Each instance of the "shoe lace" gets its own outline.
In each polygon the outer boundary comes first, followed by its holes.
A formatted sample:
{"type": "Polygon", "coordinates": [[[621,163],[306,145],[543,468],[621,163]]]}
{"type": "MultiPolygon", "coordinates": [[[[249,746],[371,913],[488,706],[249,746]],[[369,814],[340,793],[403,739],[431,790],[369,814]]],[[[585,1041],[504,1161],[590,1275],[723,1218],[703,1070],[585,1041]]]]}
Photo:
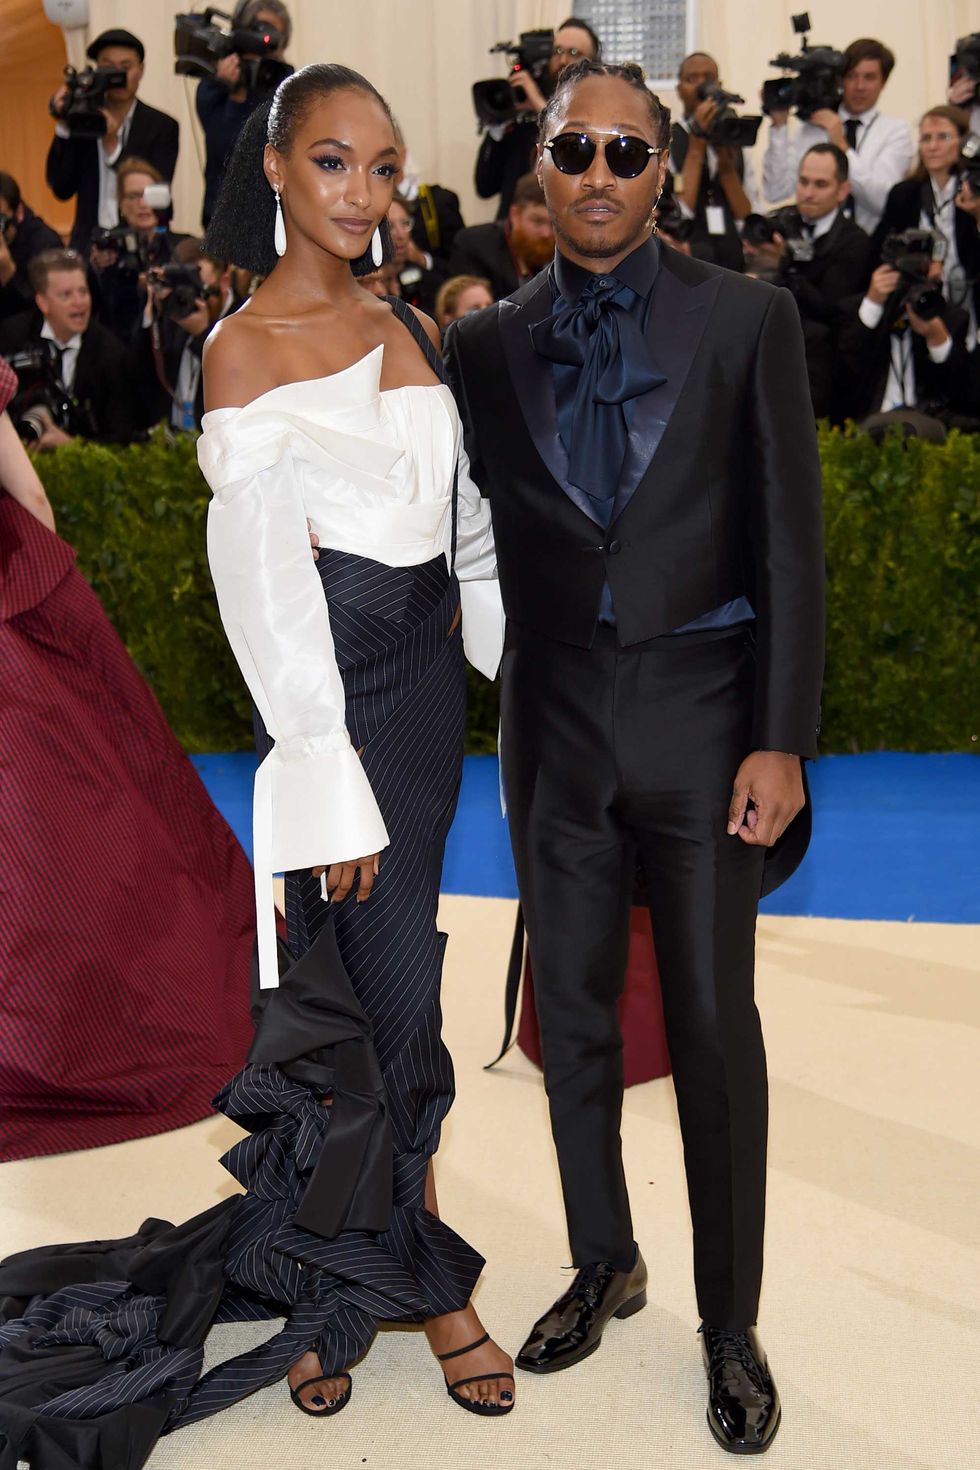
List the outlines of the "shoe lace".
{"type": "Polygon", "coordinates": [[[593,1263],[578,1269],[571,1289],[577,1296],[585,1298],[590,1304],[594,1305],[600,1290],[609,1275],[609,1267],[604,1263],[593,1263]]]}
{"type": "Polygon", "coordinates": [[[745,1372],[750,1381],[759,1392],[766,1392],[768,1388],[767,1373],[755,1353],[746,1333],[727,1330],[715,1329],[710,1352],[709,1368],[712,1373],[720,1372],[726,1363],[737,1363],[745,1372]]]}

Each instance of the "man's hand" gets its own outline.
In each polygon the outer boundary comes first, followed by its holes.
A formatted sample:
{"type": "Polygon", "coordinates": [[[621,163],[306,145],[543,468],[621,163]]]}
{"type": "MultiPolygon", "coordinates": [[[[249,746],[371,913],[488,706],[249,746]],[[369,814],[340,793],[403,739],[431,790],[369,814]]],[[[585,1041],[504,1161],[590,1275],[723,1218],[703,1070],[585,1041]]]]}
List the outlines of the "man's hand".
{"type": "Polygon", "coordinates": [[[871,278],[867,293],[868,299],[877,305],[884,306],[899,284],[901,278],[899,272],[888,265],[882,265],[875,270],[871,278]]]}
{"type": "Polygon", "coordinates": [[[360,873],[356,902],[361,903],[371,896],[374,880],[379,871],[380,855],[376,853],[344,863],[336,863],[327,868],[321,866],[312,868],[313,875],[318,878],[326,871],[326,886],[331,902],[339,903],[346,899],[354,886],[355,874],[359,869],[360,873]]]}
{"type": "Polygon", "coordinates": [[[775,231],[772,241],[759,243],[743,242],[743,249],[746,256],[775,264],[781,259],[785,246],[785,240],[779,233],[775,231]]]}
{"type": "Polygon", "coordinates": [[[769,114],[771,125],[776,128],[781,128],[787,126],[790,113],[788,109],[772,109],[769,114]]]}
{"type": "Polygon", "coordinates": [[[311,546],[313,549],[313,556],[314,560],[319,560],[319,539],[316,533],[312,529],[312,522],[308,517],[307,524],[311,546]]]}
{"type": "Polygon", "coordinates": [[[514,105],[518,113],[538,114],[546,107],[546,101],[539,87],[529,72],[523,70],[509,76],[507,80],[512,90],[519,87],[523,89],[526,94],[526,100],[522,102],[515,96],[514,105]]]}
{"type": "Polygon", "coordinates": [[[957,106],[963,106],[972,101],[976,94],[977,84],[972,78],[965,74],[957,77],[950,85],[947,94],[947,99],[950,104],[957,106]]]}
{"type": "Polygon", "coordinates": [[[910,307],[906,306],[905,311],[911,329],[918,335],[924,338],[929,347],[936,347],[943,346],[949,338],[949,331],[941,318],[926,320],[917,315],[910,307]]]}
{"type": "Polygon", "coordinates": [[[830,108],[823,108],[813,112],[810,119],[813,125],[823,128],[827,132],[828,141],[846,152],[848,148],[843,126],[838,113],[830,108]]]}
{"type": "Polygon", "coordinates": [[[119,141],[119,134],[123,119],[117,116],[107,108],[101,108],[101,112],[106,121],[106,130],[102,140],[105,153],[112,154],[117,148],[119,141]]]}
{"type": "Polygon", "coordinates": [[[973,193],[964,178],[961,182],[955,198],[955,204],[957,208],[972,216],[980,229],[980,195],[973,193]]]}
{"type": "Polygon", "coordinates": [[[69,89],[66,83],[62,83],[55,92],[50,100],[49,108],[58,121],[62,121],[64,109],[69,97],[69,89]]]}
{"type": "Polygon", "coordinates": [[[777,751],[754,751],[742,762],[735,779],[727,829],[728,835],[738,835],[746,844],[767,847],[773,846],[804,805],[801,761],[798,756],[777,751]]]}
{"type": "Polygon", "coordinates": [[[700,103],[693,113],[692,122],[700,132],[696,131],[691,134],[695,137],[700,137],[702,142],[718,112],[718,103],[710,98],[700,103]]]}
{"type": "Polygon", "coordinates": [[[207,331],[210,321],[206,302],[199,298],[195,302],[193,311],[182,317],[173,317],[174,322],[185,331],[191,338],[195,338],[207,331]]]}
{"type": "Polygon", "coordinates": [[[731,145],[724,145],[716,149],[718,172],[719,177],[737,174],[737,149],[731,145]]]}
{"type": "Polygon", "coordinates": [[[215,75],[217,79],[233,90],[239,86],[242,76],[241,58],[237,53],[233,53],[222,58],[217,64],[215,71],[215,75]]]}
{"type": "Polygon", "coordinates": [[[38,418],[43,422],[45,426],[36,444],[37,449],[44,451],[51,451],[61,446],[72,442],[72,437],[54,423],[48,410],[42,407],[36,410],[38,418]]]}

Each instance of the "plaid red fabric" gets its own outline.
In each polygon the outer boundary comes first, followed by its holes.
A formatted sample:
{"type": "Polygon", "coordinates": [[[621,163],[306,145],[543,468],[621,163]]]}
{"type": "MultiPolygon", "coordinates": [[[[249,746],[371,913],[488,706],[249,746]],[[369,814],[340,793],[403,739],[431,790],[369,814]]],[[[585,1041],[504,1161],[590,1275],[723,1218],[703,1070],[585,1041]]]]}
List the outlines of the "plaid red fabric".
{"type": "MultiPolygon", "coordinates": [[[[90,1147],[174,1129],[211,1114],[214,1093],[243,1064],[252,1037],[247,995],[255,924],[251,872],[242,850],[215,808],[88,584],[74,566],[74,551],[9,497],[0,494],[0,917],[0,1161],[90,1147]]],[[[0,362],[0,404],[9,401],[11,385],[0,362]]]]}

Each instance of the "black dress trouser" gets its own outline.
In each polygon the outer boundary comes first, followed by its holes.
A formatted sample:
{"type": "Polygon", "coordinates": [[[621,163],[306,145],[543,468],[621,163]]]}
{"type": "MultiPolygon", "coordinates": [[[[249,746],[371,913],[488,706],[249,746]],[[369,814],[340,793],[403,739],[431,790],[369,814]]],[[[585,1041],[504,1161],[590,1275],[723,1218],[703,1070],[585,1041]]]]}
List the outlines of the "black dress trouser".
{"type": "Polygon", "coordinates": [[[631,1257],[633,1234],[621,1152],[623,1065],[617,1002],[623,988],[635,857],[645,870],[682,1136],[694,1236],[694,1264],[699,1312],[713,1326],[742,1330],[756,1320],[762,1268],[768,1109],[765,1052],[754,997],[754,940],[765,853],[725,831],[736,768],[749,751],[755,663],[751,631],[667,638],[622,650],[613,630],[599,627],[591,650],[553,641],[509,623],[502,672],[502,763],[511,834],[533,968],[546,1082],[574,1264],[631,1257]]]}

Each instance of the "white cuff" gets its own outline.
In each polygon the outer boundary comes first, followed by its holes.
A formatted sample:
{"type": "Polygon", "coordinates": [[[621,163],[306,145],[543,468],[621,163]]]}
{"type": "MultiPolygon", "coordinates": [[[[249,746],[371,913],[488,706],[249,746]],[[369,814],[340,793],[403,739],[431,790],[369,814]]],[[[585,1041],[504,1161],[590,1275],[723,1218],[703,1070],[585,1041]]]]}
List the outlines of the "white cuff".
{"type": "Polygon", "coordinates": [[[862,301],[859,308],[859,318],[863,325],[873,331],[879,324],[882,318],[884,310],[883,305],[876,303],[866,296],[862,301]]]}
{"type": "Polygon", "coordinates": [[[55,125],[55,136],[61,139],[67,140],[72,136],[68,127],[65,123],[58,121],[55,125]]]}
{"type": "Polygon", "coordinates": [[[503,651],[504,617],[499,583],[495,580],[461,582],[459,586],[464,650],[467,660],[488,679],[493,680],[497,675],[503,651]]]}
{"type": "Polygon", "coordinates": [[[943,343],[936,346],[929,345],[928,350],[929,356],[932,362],[936,364],[942,364],[947,360],[952,350],[953,343],[951,336],[947,335],[946,339],[943,343]]]}

